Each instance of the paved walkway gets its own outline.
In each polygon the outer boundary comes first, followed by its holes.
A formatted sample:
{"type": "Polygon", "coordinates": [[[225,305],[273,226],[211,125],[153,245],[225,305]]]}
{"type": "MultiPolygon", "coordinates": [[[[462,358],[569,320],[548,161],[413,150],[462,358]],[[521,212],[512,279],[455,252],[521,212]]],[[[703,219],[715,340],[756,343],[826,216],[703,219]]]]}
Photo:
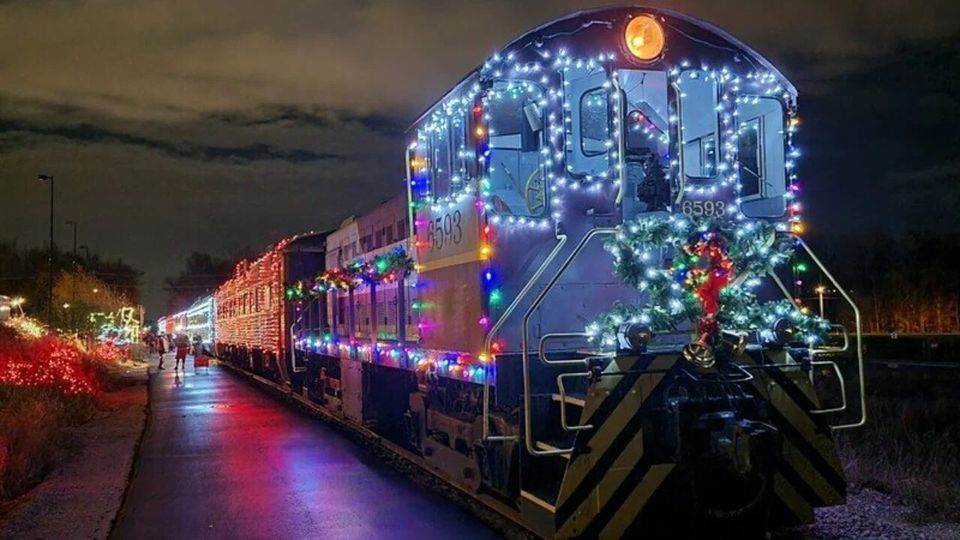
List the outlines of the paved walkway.
{"type": "Polygon", "coordinates": [[[496,534],[458,507],[380,464],[352,442],[328,426],[279,403],[222,368],[212,367],[207,373],[194,374],[192,361],[185,373],[173,370],[173,358],[151,380],[151,413],[130,489],[112,536],[116,538],[425,538],[495,538],[496,534]]]}

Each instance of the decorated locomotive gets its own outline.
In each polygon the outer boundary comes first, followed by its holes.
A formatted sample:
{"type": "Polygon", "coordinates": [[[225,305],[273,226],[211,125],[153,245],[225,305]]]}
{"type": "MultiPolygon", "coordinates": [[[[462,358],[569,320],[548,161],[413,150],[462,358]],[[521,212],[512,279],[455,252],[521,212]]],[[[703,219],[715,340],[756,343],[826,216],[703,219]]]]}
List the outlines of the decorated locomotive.
{"type": "Polygon", "coordinates": [[[310,250],[323,252],[289,272],[287,241],[244,269],[216,294],[217,339],[228,362],[268,377],[352,428],[378,436],[386,445],[541,536],[591,538],[704,530],[737,532],[812,521],[813,508],[844,503],[847,485],[832,440],[832,430],[857,427],[866,422],[858,313],[850,298],[856,335],[810,314],[789,292],[780,274],[800,252],[843,292],[799,235],[803,232],[794,136],[798,92],[775,67],[741,41],[702,20],[660,9],[629,7],[583,11],[541,26],[517,38],[464,78],[418,119],[408,132],[406,192],[328,233],[308,237],[310,250]],[[822,379],[839,389],[833,403],[822,402],[814,387],[822,379]],[[266,340],[249,346],[227,343],[237,331],[266,340]]]}

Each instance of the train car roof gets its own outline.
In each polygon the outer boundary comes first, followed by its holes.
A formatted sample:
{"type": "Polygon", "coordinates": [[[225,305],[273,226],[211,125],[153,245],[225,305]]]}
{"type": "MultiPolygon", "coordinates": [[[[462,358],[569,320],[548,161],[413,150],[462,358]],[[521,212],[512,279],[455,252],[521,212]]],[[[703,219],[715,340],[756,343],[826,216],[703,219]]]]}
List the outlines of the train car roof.
{"type": "MultiPolygon", "coordinates": [[[[537,41],[571,34],[576,31],[597,24],[610,25],[610,20],[601,20],[602,17],[616,17],[636,13],[651,14],[688,25],[703,32],[713,35],[719,42],[708,42],[701,40],[695,40],[705,47],[721,49],[725,48],[730,49],[735,48],[750,61],[776,77],[791,96],[797,97],[796,87],[770,62],[751,47],[722,28],[699,18],[672,10],[634,5],[586,9],[578,11],[550,21],[532,29],[515,38],[499,49],[496,53],[506,53],[524,48],[537,41]]],[[[480,72],[483,64],[470,72],[440,98],[430,105],[408,128],[406,132],[410,133],[433,111],[436,106],[449,96],[454,94],[466,84],[471,83],[480,72]]]]}

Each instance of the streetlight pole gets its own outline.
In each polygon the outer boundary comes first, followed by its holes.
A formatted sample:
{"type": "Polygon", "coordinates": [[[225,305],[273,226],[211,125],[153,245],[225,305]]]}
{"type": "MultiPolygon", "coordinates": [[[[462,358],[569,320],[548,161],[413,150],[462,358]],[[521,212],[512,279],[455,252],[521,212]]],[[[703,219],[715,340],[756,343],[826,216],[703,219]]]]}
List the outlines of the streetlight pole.
{"type": "Polygon", "coordinates": [[[49,234],[49,251],[48,264],[49,268],[48,305],[48,323],[52,328],[53,324],[53,301],[54,279],[54,177],[51,175],[41,174],[36,177],[40,182],[48,181],[50,186],[49,234]]]}
{"type": "Polygon", "coordinates": [[[64,223],[73,228],[73,248],[72,250],[74,262],[76,263],[78,256],[77,249],[78,251],[77,239],[78,241],[78,222],[71,220],[69,220],[64,223]]]}
{"type": "Polygon", "coordinates": [[[819,298],[819,307],[820,315],[821,319],[824,318],[824,294],[826,289],[823,285],[819,285],[815,290],[818,294],[819,298]]]}
{"type": "Polygon", "coordinates": [[[76,303],[77,297],[77,275],[79,271],[79,263],[77,250],[78,248],[77,244],[78,232],[78,222],[69,219],[65,224],[73,227],[73,237],[72,256],[73,260],[72,279],[72,290],[71,301],[76,303]]]}

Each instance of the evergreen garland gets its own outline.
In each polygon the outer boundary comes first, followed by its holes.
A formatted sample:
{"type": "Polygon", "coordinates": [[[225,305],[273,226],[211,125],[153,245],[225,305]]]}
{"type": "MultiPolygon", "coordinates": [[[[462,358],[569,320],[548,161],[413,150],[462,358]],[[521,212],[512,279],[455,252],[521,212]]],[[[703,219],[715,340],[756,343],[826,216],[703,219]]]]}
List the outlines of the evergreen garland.
{"type": "Polygon", "coordinates": [[[287,289],[287,296],[292,299],[303,298],[309,296],[314,297],[332,290],[347,290],[363,283],[378,284],[395,282],[410,274],[414,268],[413,261],[406,253],[403,247],[399,247],[392,251],[379,255],[368,261],[359,260],[347,266],[328,269],[318,275],[314,279],[298,281],[287,289]]]}
{"type": "Polygon", "coordinates": [[[758,285],[761,278],[789,260],[793,256],[794,244],[787,236],[778,236],[772,224],[761,221],[737,225],[713,219],[673,215],[669,217],[642,217],[621,226],[617,235],[604,246],[614,256],[614,274],[621,282],[647,294],[647,307],[630,306],[618,303],[587,327],[587,332],[603,346],[615,346],[620,327],[625,324],[644,324],[656,332],[675,332],[684,322],[697,322],[715,330],[717,326],[740,330],[769,331],[778,319],[787,318],[805,340],[811,343],[822,340],[831,324],[816,316],[804,314],[788,300],[761,303],[751,289],[758,285]],[[710,263],[716,264],[719,253],[724,271],[728,273],[721,282],[716,313],[704,313],[704,299],[698,294],[715,269],[703,269],[701,263],[705,253],[711,253],[710,263]],[[667,263],[666,268],[655,266],[659,261],[667,263]]]}

